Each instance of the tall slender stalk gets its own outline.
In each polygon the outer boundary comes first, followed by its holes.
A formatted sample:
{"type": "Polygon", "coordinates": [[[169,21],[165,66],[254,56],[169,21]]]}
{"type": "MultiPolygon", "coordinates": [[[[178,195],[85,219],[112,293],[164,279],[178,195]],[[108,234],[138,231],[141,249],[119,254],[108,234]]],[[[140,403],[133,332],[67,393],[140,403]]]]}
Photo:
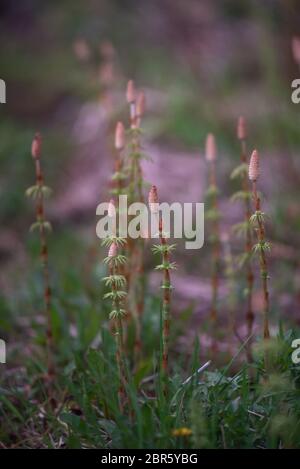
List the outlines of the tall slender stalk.
{"type": "MultiPolygon", "coordinates": [[[[215,139],[212,134],[208,134],[206,141],[206,151],[205,153],[206,159],[209,165],[209,187],[206,195],[209,205],[209,209],[206,213],[206,218],[211,222],[212,234],[210,237],[210,241],[212,246],[212,261],[211,284],[212,297],[211,298],[210,321],[213,335],[215,335],[215,327],[217,319],[218,299],[219,279],[220,257],[220,230],[219,226],[220,214],[218,206],[218,191],[216,179],[216,159],[217,153],[215,139]]],[[[215,336],[212,345],[213,351],[216,347],[215,336]]]]}
{"type": "Polygon", "coordinates": [[[45,184],[40,161],[41,155],[42,140],[41,136],[38,132],[34,138],[32,143],[31,152],[35,165],[36,184],[28,189],[27,188],[26,195],[36,200],[36,222],[31,226],[30,231],[38,230],[40,238],[40,255],[43,269],[44,289],[45,314],[47,322],[46,336],[47,352],[47,369],[49,381],[52,381],[55,373],[53,353],[53,337],[51,311],[51,293],[49,273],[47,237],[47,231],[51,231],[51,226],[45,217],[44,198],[50,195],[51,191],[45,184]]]}
{"type": "MultiPolygon", "coordinates": [[[[246,299],[247,303],[246,310],[246,315],[247,333],[248,337],[252,335],[254,319],[253,306],[253,290],[254,276],[251,262],[253,242],[250,223],[251,209],[251,192],[248,177],[247,139],[247,131],[245,117],[240,116],[238,120],[237,129],[237,137],[240,142],[240,157],[241,163],[231,174],[232,179],[239,177],[240,179],[241,177],[242,189],[233,195],[232,200],[242,200],[244,207],[244,222],[236,224],[233,228],[235,232],[243,235],[245,240],[244,247],[244,252],[240,259],[240,266],[245,265],[246,269],[246,280],[247,286],[246,291],[246,299]]],[[[248,361],[252,361],[252,353],[251,348],[252,342],[250,339],[246,350],[248,361]]]]}
{"type": "Polygon", "coordinates": [[[119,381],[119,385],[118,394],[120,409],[123,410],[125,404],[126,392],[126,371],[123,338],[123,324],[122,320],[126,312],[123,306],[124,298],[125,300],[127,294],[124,289],[126,286],[126,279],[120,272],[120,267],[126,263],[126,257],[118,252],[119,248],[123,246],[124,240],[116,236],[112,236],[105,239],[103,244],[109,247],[108,256],[103,260],[108,265],[109,271],[109,275],[103,279],[105,285],[109,287],[110,291],[104,295],[105,300],[107,298],[111,300],[112,307],[109,318],[113,322],[116,345],[116,361],[118,369],[119,381]]]}
{"type": "Polygon", "coordinates": [[[163,272],[163,279],[161,287],[163,291],[162,300],[162,356],[161,369],[164,376],[168,376],[169,339],[171,304],[171,293],[172,287],[170,277],[170,271],[176,268],[175,263],[170,262],[170,254],[175,248],[176,244],[168,245],[165,233],[163,231],[163,224],[162,217],[158,210],[159,200],[156,186],[152,186],[150,191],[148,200],[151,213],[157,217],[158,225],[158,232],[160,243],[159,245],[154,245],[152,249],[154,253],[159,253],[161,256],[161,264],[156,266],[156,270],[159,270],[163,272]]]}
{"type": "MultiPolygon", "coordinates": [[[[143,114],[145,110],[145,97],[144,93],[136,93],[134,82],[130,80],[127,86],[126,98],[129,105],[130,113],[129,145],[128,158],[128,168],[129,184],[128,189],[129,203],[138,202],[144,202],[143,189],[144,184],[141,163],[143,156],[140,139],[141,131],[140,127],[143,114]]],[[[133,240],[128,240],[128,252],[130,276],[129,293],[129,303],[131,311],[135,321],[135,352],[138,357],[141,351],[141,325],[144,306],[145,281],[144,268],[144,239],[141,237],[134,242],[133,240]]]]}
{"type": "Polygon", "coordinates": [[[257,191],[257,180],[259,176],[259,155],[256,149],[254,150],[250,158],[249,171],[249,178],[252,183],[252,191],[254,208],[254,212],[250,219],[251,224],[254,226],[257,236],[257,243],[254,247],[254,252],[258,254],[259,258],[262,282],[263,302],[263,336],[266,341],[270,338],[269,323],[269,299],[268,280],[269,278],[266,254],[270,249],[270,245],[266,240],[264,218],[265,220],[265,215],[261,210],[261,201],[257,191]]]}

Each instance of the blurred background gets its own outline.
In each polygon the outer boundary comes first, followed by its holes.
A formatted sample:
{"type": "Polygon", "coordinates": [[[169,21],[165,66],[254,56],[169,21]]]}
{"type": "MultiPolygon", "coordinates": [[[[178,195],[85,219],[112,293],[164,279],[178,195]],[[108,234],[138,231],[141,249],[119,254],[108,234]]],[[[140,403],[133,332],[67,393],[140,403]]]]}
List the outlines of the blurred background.
{"type": "MultiPolygon", "coordinates": [[[[230,225],[241,217],[239,204],[230,203],[230,197],[237,187],[229,178],[231,171],[239,162],[239,145],[236,139],[236,122],[239,115],[245,115],[249,129],[249,149],[258,148],[262,158],[262,189],[264,209],[270,216],[267,229],[272,244],[271,265],[272,313],[275,323],[280,317],[288,323],[300,322],[299,230],[300,226],[300,146],[299,117],[300,105],[291,103],[291,81],[300,75],[299,67],[293,58],[291,43],[293,36],[300,36],[300,5],[296,0],[222,0],[76,0],[25,0],[21,2],[2,0],[0,6],[0,76],[7,85],[7,104],[0,104],[0,264],[0,337],[35,335],[26,322],[26,314],[36,312],[42,287],[39,274],[38,239],[27,231],[34,218],[34,208],[24,195],[25,190],[34,183],[34,169],[30,153],[31,141],[36,130],[43,134],[43,166],[47,184],[53,189],[53,195],[47,206],[47,213],[55,231],[50,238],[50,260],[57,316],[66,318],[78,313],[84,322],[87,309],[101,308],[98,278],[101,273],[101,254],[95,232],[97,203],[108,199],[109,177],[113,167],[113,134],[116,121],[122,118],[128,126],[125,91],[127,81],[132,78],[147,95],[144,146],[153,161],[144,165],[145,178],[159,187],[161,200],[203,202],[207,179],[203,150],[207,132],[215,133],[218,145],[218,179],[221,190],[222,230],[228,232],[230,225]]],[[[196,253],[178,251],[176,260],[180,267],[174,279],[178,310],[190,311],[192,323],[207,314],[209,302],[209,245],[196,253]]],[[[221,282],[221,299],[226,299],[226,277],[221,282]]],[[[259,289],[257,287],[256,310],[260,309],[259,289]]],[[[240,251],[236,240],[232,237],[233,250],[240,251]]],[[[150,288],[157,283],[154,275],[150,280],[150,288]]],[[[35,314],[37,325],[44,320],[35,314]]]]}

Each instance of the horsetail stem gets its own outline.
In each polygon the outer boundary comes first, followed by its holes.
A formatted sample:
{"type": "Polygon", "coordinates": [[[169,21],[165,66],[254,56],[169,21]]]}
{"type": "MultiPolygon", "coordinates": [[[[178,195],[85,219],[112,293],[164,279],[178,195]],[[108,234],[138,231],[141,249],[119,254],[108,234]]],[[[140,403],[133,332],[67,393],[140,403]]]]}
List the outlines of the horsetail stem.
{"type": "Polygon", "coordinates": [[[152,249],[154,253],[159,253],[161,256],[161,265],[156,266],[156,270],[159,270],[163,272],[163,279],[161,287],[163,291],[162,298],[162,354],[161,369],[164,376],[168,376],[169,346],[170,315],[171,311],[170,307],[171,305],[171,293],[172,287],[170,279],[170,270],[175,269],[175,264],[170,261],[170,253],[175,249],[175,244],[171,245],[168,245],[166,237],[163,231],[163,222],[162,217],[158,210],[158,206],[159,202],[157,188],[153,185],[150,190],[148,200],[151,213],[157,217],[158,221],[158,232],[160,243],[159,245],[154,245],[152,249]]]}
{"type": "Polygon", "coordinates": [[[108,264],[109,275],[103,279],[105,285],[109,287],[110,291],[104,295],[105,300],[107,298],[111,300],[112,307],[109,318],[113,322],[116,347],[116,362],[118,370],[119,382],[118,396],[120,409],[123,410],[125,402],[126,393],[125,389],[126,385],[126,371],[123,338],[123,326],[122,319],[125,315],[126,311],[123,306],[124,301],[127,293],[124,289],[126,286],[126,279],[120,272],[120,267],[126,263],[126,257],[119,253],[119,248],[123,246],[124,242],[123,238],[118,237],[113,235],[113,236],[106,238],[102,244],[109,247],[108,255],[103,261],[108,264]]]}
{"type": "Polygon", "coordinates": [[[52,192],[48,187],[44,185],[44,179],[41,166],[41,161],[42,139],[40,134],[36,133],[31,146],[31,154],[35,164],[36,185],[31,187],[26,191],[26,195],[35,199],[36,203],[36,221],[30,228],[31,232],[38,228],[40,239],[40,255],[43,269],[44,291],[45,314],[47,322],[46,336],[47,354],[47,372],[49,381],[52,381],[55,374],[53,351],[53,337],[51,311],[51,294],[49,270],[48,259],[48,249],[46,232],[51,230],[51,226],[45,217],[44,199],[52,192]]]}

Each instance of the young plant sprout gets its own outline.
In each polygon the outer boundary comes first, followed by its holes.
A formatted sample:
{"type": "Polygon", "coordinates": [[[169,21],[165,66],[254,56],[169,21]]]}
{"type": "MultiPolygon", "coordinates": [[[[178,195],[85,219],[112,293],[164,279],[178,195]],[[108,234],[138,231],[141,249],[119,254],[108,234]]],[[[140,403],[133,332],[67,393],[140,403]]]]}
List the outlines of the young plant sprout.
{"type": "Polygon", "coordinates": [[[176,268],[175,263],[170,261],[170,255],[175,248],[175,244],[168,245],[166,235],[163,230],[163,224],[161,215],[158,211],[158,206],[159,202],[157,188],[153,185],[150,190],[148,200],[151,213],[157,217],[158,225],[158,232],[160,244],[154,245],[152,251],[161,255],[161,264],[157,265],[155,269],[163,272],[163,279],[161,287],[163,291],[162,298],[162,356],[161,369],[165,377],[168,375],[168,362],[169,336],[171,308],[171,293],[172,287],[170,277],[170,271],[176,268]]]}
{"type": "Polygon", "coordinates": [[[41,166],[41,160],[42,138],[38,132],[32,141],[31,154],[34,161],[35,167],[36,184],[26,190],[26,195],[34,199],[36,203],[36,221],[30,226],[30,231],[38,231],[40,239],[40,255],[43,269],[44,289],[45,314],[47,322],[46,336],[47,352],[47,378],[50,382],[53,380],[55,371],[53,352],[53,337],[51,311],[51,294],[48,257],[47,232],[51,231],[51,224],[46,220],[45,213],[44,201],[51,193],[51,189],[44,184],[44,179],[41,166]]]}
{"type": "Polygon", "coordinates": [[[253,225],[257,235],[257,244],[255,244],[253,248],[255,253],[258,255],[260,264],[260,269],[262,281],[263,301],[263,336],[266,341],[270,338],[269,323],[269,296],[268,283],[269,277],[266,253],[270,250],[270,244],[266,241],[265,228],[265,214],[261,210],[261,202],[257,190],[257,181],[259,177],[259,155],[256,149],[254,150],[251,156],[249,166],[249,179],[252,184],[252,191],[254,207],[254,212],[250,219],[250,223],[253,225]]]}

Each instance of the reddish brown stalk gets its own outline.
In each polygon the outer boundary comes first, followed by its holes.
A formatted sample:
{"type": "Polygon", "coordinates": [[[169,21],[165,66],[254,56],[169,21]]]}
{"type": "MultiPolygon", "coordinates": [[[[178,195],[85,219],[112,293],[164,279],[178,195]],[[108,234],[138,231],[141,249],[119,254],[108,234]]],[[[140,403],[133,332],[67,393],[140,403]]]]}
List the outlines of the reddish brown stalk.
{"type": "MultiPolygon", "coordinates": [[[[268,269],[266,257],[264,249],[259,249],[260,263],[260,267],[262,280],[263,300],[263,335],[265,340],[268,340],[270,338],[269,323],[269,301],[268,278],[268,269]]],[[[264,244],[266,240],[265,237],[265,231],[264,224],[261,217],[257,215],[257,237],[259,243],[264,244]]],[[[252,181],[252,188],[253,196],[255,211],[260,213],[261,207],[260,198],[257,193],[256,180],[252,181]]]]}
{"type": "Polygon", "coordinates": [[[51,382],[55,373],[53,354],[53,336],[52,331],[51,308],[51,292],[49,276],[48,255],[47,239],[46,235],[45,222],[46,222],[44,210],[44,197],[43,192],[44,180],[42,172],[40,160],[41,150],[41,138],[40,134],[36,134],[32,144],[32,155],[35,162],[36,184],[39,189],[37,194],[36,207],[36,219],[39,224],[40,241],[41,249],[40,255],[43,267],[44,290],[45,313],[47,321],[46,337],[47,349],[47,358],[48,378],[51,382]]]}
{"type": "Polygon", "coordinates": [[[163,277],[162,288],[163,292],[162,305],[162,359],[161,368],[164,376],[168,376],[168,348],[169,340],[170,318],[171,290],[170,271],[175,266],[170,263],[170,253],[173,247],[168,245],[166,238],[163,232],[163,225],[162,216],[158,209],[159,202],[157,190],[156,186],[152,186],[150,191],[148,200],[149,202],[149,207],[152,214],[157,217],[159,238],[160,242],[160,247],[155,245],[155,251],[161,253],[162,263],[158,268],[163,271],[163,277]]]}

